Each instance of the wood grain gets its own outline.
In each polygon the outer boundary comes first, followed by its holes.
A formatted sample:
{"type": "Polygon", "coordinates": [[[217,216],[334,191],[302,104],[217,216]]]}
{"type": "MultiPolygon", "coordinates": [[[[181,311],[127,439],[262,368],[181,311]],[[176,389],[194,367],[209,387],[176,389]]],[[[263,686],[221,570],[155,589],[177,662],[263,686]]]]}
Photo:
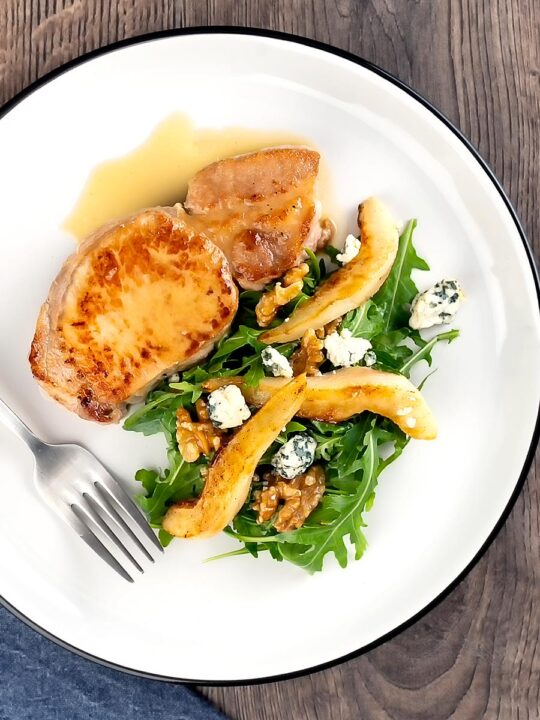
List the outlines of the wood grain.
{"type": "MultiPolygon", "coordinates": [[[[325,41],[356,53],[384,67],[420,91],[461,128],[492,166],[516,207],[537,254],[540,250],[540,10],[537,0],[185,0],[2,0],[0,7],[0,103],[7,100],[33,80],[75,56],[118,39],[164,28],[210,24],[252,25],[291,32],[325,41]]],[[[400,636],[354,661],[309,677],[262,686],[202,689],[203,693],[237,720],[280,720],[284,718],[418,720],[468,719],[538,720],[540,713],[540,476],[536,463],[504,529],[471,574],[444,602],[400,636]]]]}

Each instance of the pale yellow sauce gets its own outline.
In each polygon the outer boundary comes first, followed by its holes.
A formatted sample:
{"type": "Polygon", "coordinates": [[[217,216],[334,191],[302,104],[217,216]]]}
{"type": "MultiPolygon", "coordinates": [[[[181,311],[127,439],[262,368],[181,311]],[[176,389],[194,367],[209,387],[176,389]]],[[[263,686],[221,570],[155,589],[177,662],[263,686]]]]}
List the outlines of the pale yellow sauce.
{"type": "MultiPolygon", "coordinates": [[[[221,129],[196,129],[188,117],[181,114],[174,114],[159,124],[145,142],[127,155],[109,160],[96,167],[91,173],[73,210],[63,223],[63,228],[80,240],[105,223],[144,208],[159,205],[167,206],[184,200],[189,180],[197,171],[217,160],[275,145],[303,145],[315,148],[308,139],[286,131],[268,131],[233,127],[221,129]]],[[[342,213],[334,198],[330,174],[322,157],[319,175],[319,197],[322,202],[323,216],[330,216],[340,230],[342,213]]]]}

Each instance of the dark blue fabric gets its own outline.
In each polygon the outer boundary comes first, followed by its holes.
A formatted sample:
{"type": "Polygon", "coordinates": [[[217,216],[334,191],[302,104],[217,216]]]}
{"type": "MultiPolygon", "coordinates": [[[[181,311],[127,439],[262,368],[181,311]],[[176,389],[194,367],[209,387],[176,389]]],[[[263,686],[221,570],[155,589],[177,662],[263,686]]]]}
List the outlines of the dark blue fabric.
{"type": "Polygon", "coordinates": [[[203,699],[185,686],[140,678],[101,666],[60,647],[27,626],[0,605],[0,720],[224,720],[224,716],[218,712],[203,699]]]}

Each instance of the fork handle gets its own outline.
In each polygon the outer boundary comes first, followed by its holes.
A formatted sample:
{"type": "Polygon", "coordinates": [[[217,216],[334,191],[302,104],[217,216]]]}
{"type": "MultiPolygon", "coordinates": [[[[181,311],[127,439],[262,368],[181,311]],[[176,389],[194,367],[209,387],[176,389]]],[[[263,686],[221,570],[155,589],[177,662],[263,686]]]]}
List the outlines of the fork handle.
{"type": "Polygon", "coordinates": [[[34,454],[43,448],[44,444],[20,419],[7,405],[4,401],[0,399],[0,419],[3,423],[6,426],[14,432],[20,439],[24,441],[29,448],[34,454]]]}

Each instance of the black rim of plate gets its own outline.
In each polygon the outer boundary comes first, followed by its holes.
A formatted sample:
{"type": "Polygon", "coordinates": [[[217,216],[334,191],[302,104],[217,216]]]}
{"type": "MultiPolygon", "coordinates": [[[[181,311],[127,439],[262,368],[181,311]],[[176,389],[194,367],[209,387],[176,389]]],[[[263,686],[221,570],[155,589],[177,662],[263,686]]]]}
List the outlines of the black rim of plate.
{"type": "MultiPolygon", "coordinates": [[[[72,60],[35,81],[0,108],[0,120],[17,105],[34,92],[67,71],[102,55],[133,45],[160,39],[186,35],[234,34],[269,38],[304,45],[345,59],[370,71],[399,88],[426,108],[460,140],[476,160],[496,189],[510,214],[523,243],[535,284],[538,303],[540,313],[540,281],[533,253],[513,206],[495,175],[470,141],[440,111],[413,89],[383,69],[351,53],[315,40],[285,33],[257,28],[225,26],[209,26],[172,29],[138,36],[117,42],[97,49],[72,60]]],[[[187,684],[215,686],[249,685],[290,679],[324,670],[357,657],[393,638],[410,627],[435,607],[455,589],[483,556],[506,521],[523,487],[533,460],[540,435],[540,406],[539,408],[533,436],[514,490],[500,518],[475,556],[459,574],[439,595],[413,616],[376,640],[350,653],[323,663],[296,671],[265,677],[222,681],[218,680],[186,679],[151,673],[120,665],[86,652],[57,637],[31,620],[0,595],[0,603],[30,627],[62,647],[88,659],[110,668],[145,678],[187,684]]]]}

